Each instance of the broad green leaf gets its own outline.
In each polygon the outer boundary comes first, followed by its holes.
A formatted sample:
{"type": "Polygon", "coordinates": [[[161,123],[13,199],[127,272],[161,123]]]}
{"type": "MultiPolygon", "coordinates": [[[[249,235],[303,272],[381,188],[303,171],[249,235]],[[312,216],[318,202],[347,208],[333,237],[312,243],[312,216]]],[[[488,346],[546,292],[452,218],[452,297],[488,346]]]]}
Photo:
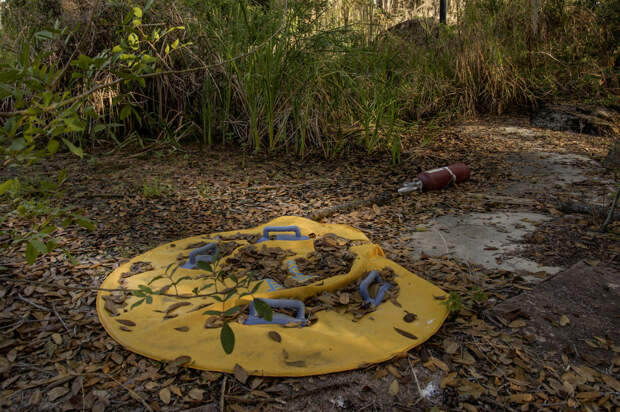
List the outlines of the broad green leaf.
{"type": "Polygon", "coordinates": [[[14,139],[8,149],[9,151],[18,152],[22,150],[26,147],[26,141],[24,138],[20,137],[21,138],[14,139]]]}
{"type": "Polygon", "coordinates": [[[131,294],[134,296],[139,297],[144,297],[146,296],[144,292],[136,290],[131,290],[131,294]]]}
{"type": "Polygon", "coordinates": [[[233,332],[227,322],[224,322],[221,329],[220,336],[221,343],[224,350],[227,355],[233,352],[235,344],[235,337],[233,332]]]}
{"type": "Polygon", "coordinates": [[[46,243],[46,248],[48,253],[52,251],[56,248],[58,244],[57,243],[53,238],[46,243]]]}
{"type": "Polygon", "coordinates": [[[86,218],[82,217],[77,217],[76,219],[76,223],[80,226],[88,230],[92,230],[91,231],[95,229],[95,227],[94,223],[90,220],[86,218]]]}
{"type": "Polygon", "coordinates": [[[151,304],[153,300],[152,297],[153,296],[148,295],[150,296],[146,296],[146,302],[147,304],[151,304]]]}
{"type": "Polygon", "coordinates": [[[65,144],[73,154],[81,158],[83,157],[83,151],[82,149],[77,147],[72,143],[68,140],[64,138],[62,138],[62,139],[65,144]]]}
{"type": "Polygon", "coordinates": [[[197,264],[198,268],[210,272],[212,272],[212,266],[210,262],[198,261],[197,264]]]}
{"type": "Polygon", "coordinates": [[[271,321],[273,317],[273,313],[272,309],[266,302],[261,299],[256,298],[253,300],[254,306],[259,316],[260,317],[268,321],[271,321]]]}
{"type": "Polygon", "coordinates": [[[14,184],[14,180],[13,179],[9,179],[0,184],[0,195],[2,195],[6,193],[13,185],[14,184]]]}
{"type": "Polygon", "coordinates": [[[223,315],[226,316],[231,316],[240,311],[242,307],[240,306],[236,306],[232,308],[225,311],[223,315]]]}
{"type": "Polygon", "coordinates": [[[57,140],[51,139],[53,140],[49,140],[47,147],[49,154],[55,154],[57,151],[59,147],[59,143],[57,140]]]}
{"type": "Polygon", "coordinates": [[[33,243],[29,242],[26,247],[26,253],[25,251],[26,259],[28,264],[33,264],[36,260],[38,256],[39,252],[36,249],[32,244],[33,243]]]}
{"type": "Polygon", "coordinates": [[[147,293],[153,293],[151,289],[151,288],[147,287],[149,286],[143,285],[138,285],[138,288],[147,293]]]}
{"type": "Polygon", "coordinates": [[[47,253],[47,247],[45,244],[45,243],[38,239],[31,239],[29,243],[36,249],[38,253],[42,254],[47,253]]]}

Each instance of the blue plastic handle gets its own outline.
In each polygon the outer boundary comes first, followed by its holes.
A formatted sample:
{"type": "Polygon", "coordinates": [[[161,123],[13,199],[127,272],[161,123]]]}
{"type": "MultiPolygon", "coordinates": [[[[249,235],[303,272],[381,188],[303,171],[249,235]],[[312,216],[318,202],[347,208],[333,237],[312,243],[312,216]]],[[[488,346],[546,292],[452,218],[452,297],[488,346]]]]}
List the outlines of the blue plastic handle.
{"type": "Polygon", "coordinates": [[[384,283],[382,279],[377,270],[372,270],[368,275],[361,283],[359,289],[360,289],[360,293],[364,301],[367,303],[373,304],[375,306],[379,306],[383,299],[384,294],[390,287],[390,283],[384,283]],[[374,299],[370,295],[368,290],[369,286],[375,281],[382,283],[374,299]]]}
{"type": "Polygon", "coordinates": [[[185,264],[181,265],[181,268],[190,269],[196,269],[197,263],[198,261],[209,262],[213,261],[217,252],[217,243],[208,243],[207,245],[203,246],[192,251],[189,255],[189,260],[185,264]]]}
{"type": "Polygon", "coordinates": [[[294,232],[296,235],[290,235],[284,234],[275,236],[275,240],[305,240],[310,239],[306,236],[302,236],[299,227],[295,226],[271,226],[263,228],[263,234],[261,238],[256,242],[258,243],[270,240],[269,235],[272,232],[294,232]]]}
{"type": "Polygon", "coordinates": [[[253,302],[250,304],[249,315],[244,324],[248,325],[269,324],[273,324],[284,325],[293,322],[299,322],[303,325],[306,325],[305,312],[305,307],[303,302],[299,300],[289,299],[260,299],[273,308],[290,309],[296,309],[296,317],[292,317],[284,314],[273,312],[272,320],[268,321],[258,316],[253,302]]]}

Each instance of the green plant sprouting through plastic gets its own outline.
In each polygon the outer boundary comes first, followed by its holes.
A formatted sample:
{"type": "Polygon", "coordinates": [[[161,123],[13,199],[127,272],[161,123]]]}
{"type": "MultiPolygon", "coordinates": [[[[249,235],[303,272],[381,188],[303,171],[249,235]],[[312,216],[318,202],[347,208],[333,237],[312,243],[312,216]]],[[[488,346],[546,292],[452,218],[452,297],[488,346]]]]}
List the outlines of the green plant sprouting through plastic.
{"type": "MultiPolygon", "coordinates": [[[[196,263],[198,268],[204,271],[193,277],[188,275],[175,278],[175,274],[180,267],[174,263],[167,266],[163,274],[157,275],[146,284],[139,285],[137,290],[128,291],[138,299],[129,307],[132,309],[145,303],[150,305],[153,301],[153,296],[163,295],[170,296],[168,292],[172,288],[174,292],[173,296],[179,296],[178,285],[184,281],[200,279],[204,279],[204,284],[192,290],[193,296],[188,298],[201,298],[208,297],[222,304],[233,298],[240,298],[255,295],[263,281],[258,282],[250,288],[253,277],[251,272],[240,278],[232,274],[227,273],[219,268],[220,257],[217,253],[212,263],[200,261],[196,263]],[[155,292],[151,287],[151,283],[161,279],[167,279],[168,283],[155,292]],[[235,285],[223,288],[225,279],[231,280],[235,285]],[[211,288],[215,291],[206,294],[200,292],[211,288]]],[[[236,305],[224,311],[209,309],[202,314],[217,317],[222,323],[220,333],[220,340],[225,353],[229,354],[233,352],[235,344],[235,336],[229,325],[243,310],[246,306],[236,305]]],[[[253,303],[258,315],[266,320],[271,321],[273,315],[271,307],[260,298],[253,298],[253,303]]]]}

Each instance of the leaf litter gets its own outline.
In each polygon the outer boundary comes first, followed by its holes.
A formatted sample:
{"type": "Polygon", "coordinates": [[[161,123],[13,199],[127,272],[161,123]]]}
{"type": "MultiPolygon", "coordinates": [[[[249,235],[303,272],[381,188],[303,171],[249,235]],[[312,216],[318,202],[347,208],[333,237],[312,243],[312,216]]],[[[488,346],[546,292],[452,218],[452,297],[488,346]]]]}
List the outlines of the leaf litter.
{"type": "MultiPolygon", "coordinates": [[[[228,152],[226,162],[216,151],[164,158],[130,159],[122,156],[102,157],[87,167],[69,157],[37,168],[49,174],[66,167],[69,178],[64,201],[86,210],[86,215],[98,224],[95,232],[69,228],[55,235],[79,263],[73,266],[62,252],[42,257],[32,266],[26,266],[18,248],[5,249],[0,268],[3,283],[0,287],[0,403],[3,410],[180,410],[200,404],[219,405],[221,400],[233,410],[247,410],[251,404],[268,411],[286,401],[286,409],[330,409],[337,404],[347,408],[467,410],[613,410],[619,407],[620,345],[605,336],[590,336],[583,342],[605,354],[595,359],[574,351],[552,352],[538,347],[526,313],[518,313],[507,325],[487,314],[495,305],[536,286],[517,274],[504,271],[490,271],[449,257],[412,259],[402,235],[402,225],[423,228],[433,217],[456,212],[526,209],[548,211],[556,220],[538,226],[541,235],[526,239],[527,253],[540,263],[568,266],[581,258],[600,265],[616,256],[617,223],[608,234],[594,233],[594,218],[562,215],[552,209],[560,193],[543,193],[534,206],[509,204],[471,193],[494,192],[514,179],[506,153],[531,150],[568,150],[603,158],[606,139],[549,131],[539,138],[511,137],[497,131],[501,128],[492,122],[462,127],[436,136],[427,147],[406,147],[410,155],[399,169],[392,168],[386,158],[359,157],[337,162],[291,160],[287,162],[253,159],[242,161],[242,155],[228,152]],[[350,224],[366,232],[393,260],[448,291],[460,294],[462,309],[450,317],[436,335],[401,358],[355,371],[308,378],[248,378],[245,385],[236,379],[224,381],[224,374],[186,368],[190,358],[163,364],[124,350],[98,324],[95,309],[96,288],[107,274],[129,258],[168,241],[195,235],[252,226],[284,214],[302,215],[396,186],[421,170],[443,165],[455,160],[465,161],[475,172],[473,180],[444,191],[402,198],[380,207],[366,207],[329,217],[330,222],[350,224]],[[178,190],[158,198],[142,197],[139,176],[154,174],[175,180],[178,190]],[[212,196],[205,201],[192,190],[200,183],[210,185],[212,196]],[[83,187],[93,194],[123,191],[124,198],[83,195],[83,187]]],[[[104,309],[115,315],[123,328],[140,327],[122,322],[127,307],[123,293],[107,296],[104,309]]],[[[355,292],[347,291],[326,299],[331,306],[356,303],[355,292]]],[[[286,274],[280,265],[288,255],[276,252],[277,262],[257,269],[286,274]]],[[[327,271],[335,260],[316,256],[314,272],[327,271]]],[[[571,329],[571,313],[559,313],[552,321],[571,329]]],[[[221,240],[254,242],[258,239],[239,234],[221,240]]],[[[148,261],[129,270],[129,275],[149,270],[148,261]]],[[[267,256],[249,249],[256,266],[267,256]]],[[[303,359],[287,359],[293,366],[304,367],[303,359]]],[[[14,228],[22,227],[18,220],[7,221],[14,228]]],[[[591,184],[586,190],[601,191],[591,184]]]]}

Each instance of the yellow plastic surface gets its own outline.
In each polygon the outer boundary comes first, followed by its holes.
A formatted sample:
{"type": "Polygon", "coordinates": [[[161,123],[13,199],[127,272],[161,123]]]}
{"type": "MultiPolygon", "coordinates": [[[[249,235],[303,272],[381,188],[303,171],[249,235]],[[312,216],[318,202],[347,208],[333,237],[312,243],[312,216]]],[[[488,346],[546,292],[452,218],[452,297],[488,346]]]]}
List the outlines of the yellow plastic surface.
{"type": "MultiPolygon", "coordinates": [[[[254,228],[189,238],[163,245],[143,254],[120,266],[107,277],[100,288],[107,289],[125,288],[136,289],[163,272],[171,263],[175,263],[180,253],[188,256],[187,246],[222,235],[262,233],[263,227],[297,225],[303,235],[314,234],[318,237],[329,233],[360,242],[350,250],[358,255],[349,273],[332,277],[309,285],[268,292],[268,286],[264,281],[254,297],[306,299],[325,290],[334,291],[346,286],[371,270],[390,267],[395,273],[394,281],[398,283],[400,290],[397,300],[401,307],[388,300],[380,304],[377,309],[356,322],[352,322],[352,315],[335,311],[319,311],[317,323],[306,327],[286,327],[278,325],[246,325],[236,322],[229,324],[234,331],[236,343],[232,354],[227,355],[220,345],[220,328],[205,328],[205,310],[222,310],[222,305],[210,297],[184,298],[169,296],[153,296],[152,305],[145,304],[129,309],[138,298],[129,296],[116,316],[104,308],[104,297],[113,292],[100,291],[97,298],[97,311],[102,325],[114,339],[129,350],[157,360],[170,361],[182,356],[191,356],[190,367],[212,371],[233,372],[235,364],[240,364],[249,374],[269,376],[306,376],[350,370],[387,360],[405,353],[430,338],[440,327],[447,316],[447,308],[434,296],[444,296],[445,292],[386,258],[380,247],[371,243],[363,233],[349,226],[318,223],[304,218],[287,216],[275,219],[268,223],[254,228]],[[128,272],[132,264],[139,261],[151,263],[154,269],[125,278],[121,274],[128,272]],[[174,310],[175,318],[164,319],[166,309],[178,302],[186,303],[174,310]],[[416,314],[418,318],[409,324],[402,319],[408,313],[416,314]],[[271,330],[280,334],[281,342],[277,342],[268,335],[271,330]],[[408,337],[398,332],[396,328],[413,336],[408,337]]],[[[303,256],[313,251],[313,239],[299,241],[272,240],[260,243],[257,247],[279,247],[303,256]]],[[[192,296],[192,290],[205,284],[205,279],[192,279],[178,283],[178,295],[192,296]]],[[[205,271],[178,269],[174,275],[174,280],[184,276],[196,277],[205,271]]],[[[251,301],[251,297],[226,301],[224,309],[251,301]]],[[[156,291],[171,281],[159,278],[149,286],[156,291]]],[[[211,289],[205,289],[199,293],[207,294],[211,289]]]]}

